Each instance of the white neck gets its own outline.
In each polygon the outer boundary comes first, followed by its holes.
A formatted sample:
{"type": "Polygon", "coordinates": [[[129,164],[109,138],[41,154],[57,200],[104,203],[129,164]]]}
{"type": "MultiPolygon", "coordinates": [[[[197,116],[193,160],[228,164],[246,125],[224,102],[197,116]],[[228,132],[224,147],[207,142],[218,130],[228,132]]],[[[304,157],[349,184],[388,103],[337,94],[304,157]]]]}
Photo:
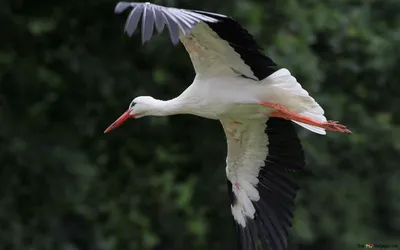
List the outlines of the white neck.
{"type": "Polygon", "coordinates": [[[154,103],[152,103],[153,109],[150,115],[159,116],[166,116],[180,114],[185,114],[187,109],[186,109],[188,104],[185,99],[178,97],[170,100],[162,100],[154,99],[154,103]]]}
{"type": "Polygon", "coordinates": [[[212,109],[208,108],[208,104],[205,100],[207,96],[210,91],[202,84],[198,86],[194,83],[191,85],[177,97],[166,101],[154,99],[155,100],[151,103],[152,109],[147,115],[162,116],[172,115],[179,114],[190,114],[207,118],[212,119],[216,119],[215,113],[212,109]]]}

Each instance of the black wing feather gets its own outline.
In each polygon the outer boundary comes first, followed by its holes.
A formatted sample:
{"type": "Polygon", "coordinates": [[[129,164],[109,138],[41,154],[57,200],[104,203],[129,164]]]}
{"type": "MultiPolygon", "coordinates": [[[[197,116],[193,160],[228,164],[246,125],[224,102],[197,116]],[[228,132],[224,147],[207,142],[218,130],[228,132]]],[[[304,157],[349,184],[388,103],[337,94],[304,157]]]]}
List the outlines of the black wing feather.
{"type": "Polygon", "coordinates": [[[230,46],[239,54],[244,62],[249,65],[253,72],[256,77],[261,80],[267,77],[273,73],[277,70],[277,65],[268,57],[263,54],[263,50],[257,43],[252,35],[245,29],[235,20],[231,18],[227,17],[221,17],[213,13],[209,13],[200,11],[194,11],[200,13],[213,18],[221,20],[220,22],[210,23],[206,22],[212,30],[217,33],[220,38],[229,42],[230,46]]]}
{"type": "MultiPolygon", "coordinates": [[[[269,153],[265,161],[265,165],[260,171],[258,176],[259,182],[257,188],[261,199],[253,203],[256,210],[254,219],[247,218],[246,227],[243,227],[235,222],[239,238],[240,250],[283,250],[287,249],[288,242],[289,230],[292,226],[292,221],[296,195],[300,187],[293,179],[293,172],[301,172],[305,171],[305,160],[301,144],[292,122],[278,118],[269,118],[267,122],[267,127],[265,131],[268,137],[268,147],[269,153]]],[[[232,205],[236,203],[236,198],[232,191],[232,184],[228,181],[228,190],[230,194],[232,205]]]]}

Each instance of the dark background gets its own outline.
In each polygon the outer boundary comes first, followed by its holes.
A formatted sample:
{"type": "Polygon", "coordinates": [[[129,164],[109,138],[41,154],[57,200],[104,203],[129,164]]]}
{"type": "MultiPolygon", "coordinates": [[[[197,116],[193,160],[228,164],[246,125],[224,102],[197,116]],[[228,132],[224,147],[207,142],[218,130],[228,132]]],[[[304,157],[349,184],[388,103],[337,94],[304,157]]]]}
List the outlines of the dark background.
{"type": "MultiPolygon", "coordinates": [[[[219,122],[191,116],[149,117],[130,122],[105,136],[103,130],[127,108],[132,99],[139,95],[150,95],[162,99],[174,98],[190,84],[194,76],[192,65],[182,45],[172,46],[166,31],[142,47],[139,34],[129,39],[122,31],[127,14],[117,15],[113,13],[116,0],[46,0],[42,1],[2,0],[0,4],[0,249],[31,250],[215,250],[236,249],[236,240],[226,188],[225,171],[226,146],[223,131],[219,122]]],[[[306,152],[308,167],[316,176],[301,180],[303,188],[298,197],[290,250],[352,250],[365,243],[400,244],[400,174],[399,170],[400,130],[399,98],[400,88],[400,0],[346,0],[307,0],[175,1],[154,1],[163,5],[217,12],[234,16],[254,35],[269,56],[281,66],[288,68],[324,108],[328,119],[339,120],[354,132],[350,135],[331,133],[323,137],[298,128],[306,152]]]]}

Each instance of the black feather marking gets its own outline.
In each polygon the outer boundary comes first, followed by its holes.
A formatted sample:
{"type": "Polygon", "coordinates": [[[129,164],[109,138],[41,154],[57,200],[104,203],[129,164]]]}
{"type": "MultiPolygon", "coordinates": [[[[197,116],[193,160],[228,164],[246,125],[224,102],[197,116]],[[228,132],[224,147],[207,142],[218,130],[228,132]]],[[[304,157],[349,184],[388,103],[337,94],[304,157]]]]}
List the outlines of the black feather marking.
{"type": "Polygon", "coordinates": [[[291,121],[278,118],[269,118],[267,125],[266,132],[268,136],[269,144],[269,154],[266,160],[267,162],[268,168],[278,168],[280,171],[282,168],[290,172],[301,172],[306,171],[304,167],[305,163],[304,155],[301,144],[296,132],[294,125],[291,121]]]}
{"type": "MultiPolygon", "coordinates": [[[[271,230],[268,228],[272,225],[268,224],[264,224],[264,222],[268,222],[268,218],[263,218],[259,220],[259,223],[256,223],[259,231],[259,234],[261,246],[262,249],[273,249],[272,246],[272,242],[270,242],[270,238],[272,238],[273,237],[271,233],[272,230],[271,230]]],[[[258,212],[259,208],[256,206],[255,206],[258,212]]]]}
{"type": "Polygon", "coordinates": [[[257,225],[254,220],[248,220],[247,227],[248,227],[249,241],[249,248],[247,249],[257,249],[258,247],[258,229],[257,225]]]}
{"type": "Polygon", "coordinates": [[[243,231],[244,231],[242,226],[241,226],[237,223],[236,222],[234,219],[233,221],[235,225],[236,232],[238,245],[240,249],[243,249],[245,247],[243,242],[245,239],[244,234],[243,236],[243,231]]]}
{"type": "Polygon", "coordinates": [[[245,29],[235,20],[229,17],[221,16],[217,15],[213,13],[209,13],[200,11],[193,11],[198,13],[220,20],[220,22],[206,22],[209,27],[215,32],[217,33],[220,38],[227,41],[230,45],[241,57],[244,62],[250,67],[253,72],[254,76],[261,80],[267,77],[273,73],[277,70],[277,65],[268,57],[264,55],[262,49],[257,43],[252,35],[245,29]]]}
{"type": "MultiPolygon", "coordinates": [[[[258,175],[259,182],[256,187],[261,198],[257,201],[252,201],[256,211],[254,219],[247,218],[246,227],[244,227],[235,222],[239,239],[239,245],[241,250],[287,250],[289,230],[292,226],[293,211],[295,206],[295,199],[299,186],[293,178],[293,172],[301,172],[305,170],[305,163],[304,156],[301,144],[296,133],[295,128],[291,121],[286,120],[279,118],[269,118],[266,124],[265,132],[268,137],[268,147],[269,153],[265,161],[265,165],[260,171],[258,175]]],[[[228,188],[233,206],[237,199],[232,191],[232,185],[228,180],[228,188]]]]}
{"type": "MultiPolygon", "coordinates": [[[[277,183],[279,180],[278,181],[274,181],[274,180],[269,178],[261,177],[262,178],[260,181],[258,186],[263,190],[269,191],[273,190],[274,192],[272,193],[277,195],[276,196],[284,198],[288,200],[294,199],[296,196],[296,189],[295,191],[292,187],[291,191],[290,189],[282,188],[282,185],[281,185],[277,183]]],[[[286,205],[288,204],[283,204],[286,205]]]]}
{"type": "Polygon", "coordinates": [[[255,205],[257,213],[255,220],[261,232],[266,235],[259,235],[266,238],[267,246],[264,247],[270,246],[273,249],[284,249],[285,242],[280,239],[286,238],[285,231],[280,228],[280,219],[277,215],[275,208],[273,208],[264,203],[260,203],[256,203],[255,205]],[[273,240],[278,239],[280,240],[273,240]]]}
{"type": "Polygon", "coordinates": [[[260,192],[263,197],[269,199],[266,201],[261,201],[260,207],[261,206],[262,206],[273,209],[281,212],[277,216],[282,219],[282,223],[284,224],[291,225],[291,219],[293,215],[291,210],[294,206],[294,202],[289,200],[282,200],[282,198],[277,194],[273,192],[273,190],[265,188],[261,188],[260,192]],[[265,202],[265,204],[261,203],[265,202]]]}
{"type": "Polygon", "coordinates": [[[233,192],[232,187],[232,185],[230,181],[228,180],[227,179],[227,184],[229,199],[230,197],[231,204],[235,204],[236,202],[236,197],[233,192]]]}
{"type": "Polygon", "coordinates": [[[257,213],[257,217],[256,219],[264,225],[268,225],[270,233],[271,238],[270,243],[276,245],[276,249],[285,249],[288,234],[288,230],[291,225],[292,212],[291,211],[294,207],[294,203],[291,202],[294,200],[285,200],[273,193],[273,190],[267,191],[260,191],[260,192],[263,199],[259,201],[254,203],[257,213]]]}
{"type": "Polygon", "coordinates": [[[243,249],[253,249],[249,247],[251,247],[251,239],[250,230],[248,230],[245,228],[241,227],[242,234],[243,236],[243,240],[242,245],[243,249]]]}

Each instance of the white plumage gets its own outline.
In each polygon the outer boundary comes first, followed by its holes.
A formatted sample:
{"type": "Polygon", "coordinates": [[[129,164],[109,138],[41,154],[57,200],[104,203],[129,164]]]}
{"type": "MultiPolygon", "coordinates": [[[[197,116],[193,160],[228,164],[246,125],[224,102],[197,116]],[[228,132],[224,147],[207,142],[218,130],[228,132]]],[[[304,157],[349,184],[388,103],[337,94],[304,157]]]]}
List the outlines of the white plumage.
{"type": "Polygon", "coordinates": [[[135,98],[125,113],[104,132],[106,132],[120,125],[128,118],[137,118],[150,115],[159,116],[178,114],[190,114],[220,121],[227,137],[227,148],[226,171],[229,194],[232,202],[231,211],[236,224],[241,250],[256,250],[260,241],[262,249],[282,250],[287,248],[288,231],[291,226],[292,214],[298,185],[293,180],[292,173],[305,171],[304,155],[292,121],[315,133],[326,134],[325,130],[350,133],[350,131],[336,122],[326,120],[323,109],[302,87],[286,68],[279,69],[270,58],[266,57],[251,35],[234,20],[224,15],[200,11],[170,8],[147,3],[127,3],[123,2],[116,5],[116,12],[120,13],[129,7],[133,8],[126,21],[125,30],[130,36],[134,33],[142,15],[142,42],[150,40],[155,27],[160,33],[167,24],[172,42],[176,43],[180,40],[188,52],[197,75],[192,84],[176,98],[166,101],[158,100],[148,96],[135,98]]]}

